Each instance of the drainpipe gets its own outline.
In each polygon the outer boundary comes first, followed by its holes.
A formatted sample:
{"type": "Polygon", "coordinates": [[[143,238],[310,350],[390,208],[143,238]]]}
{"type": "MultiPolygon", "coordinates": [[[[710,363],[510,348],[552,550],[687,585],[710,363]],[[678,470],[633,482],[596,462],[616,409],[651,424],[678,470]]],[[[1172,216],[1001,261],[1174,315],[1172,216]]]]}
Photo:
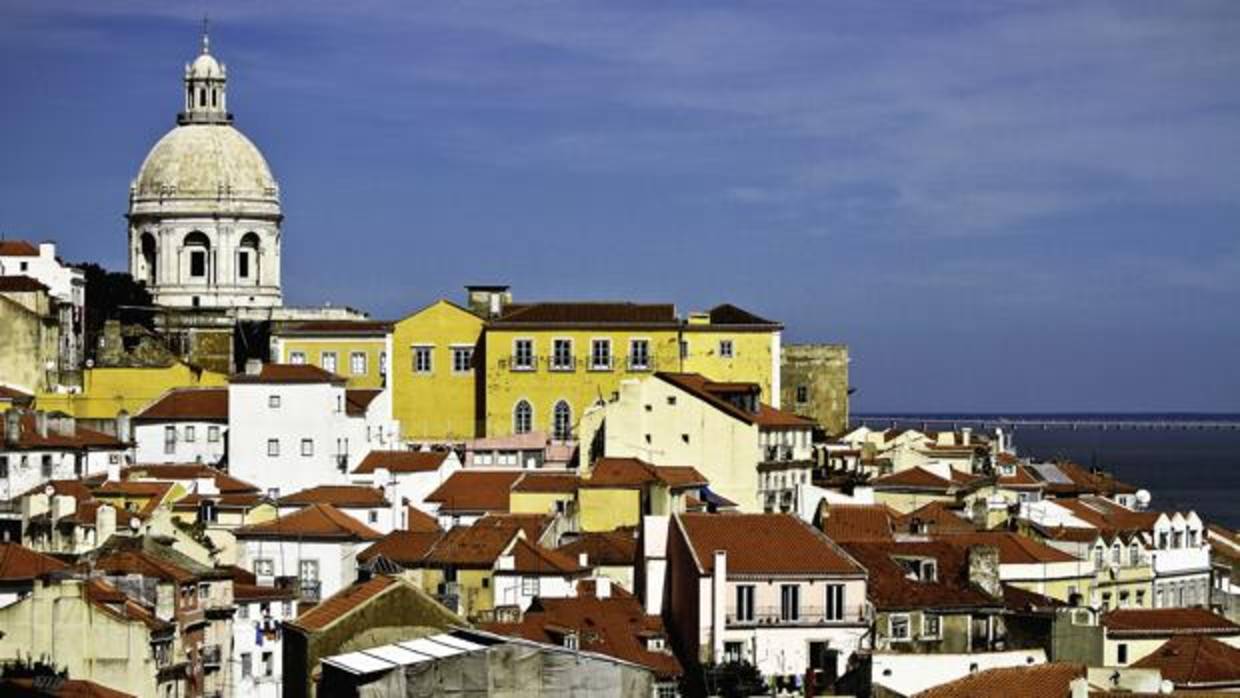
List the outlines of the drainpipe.
{"type": "Polygon", "coordinates": [[[727,553],[723,550],[716,550],[713,555],[714,561],[711,582],[712,589],[711,602],[712,659],[717,663],[722,661],[724,648],[724,634],[726,618],[725,611],[727,564],[727,553]]]}

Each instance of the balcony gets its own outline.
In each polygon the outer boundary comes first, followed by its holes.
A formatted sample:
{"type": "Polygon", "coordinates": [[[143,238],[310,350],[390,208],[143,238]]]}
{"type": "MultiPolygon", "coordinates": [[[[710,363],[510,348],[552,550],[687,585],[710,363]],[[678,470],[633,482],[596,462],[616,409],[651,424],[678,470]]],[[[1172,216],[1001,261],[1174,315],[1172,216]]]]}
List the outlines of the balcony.
{"type": "Polygon", "coordinates": [[[828,616],[826,606],[801,606],[795,616],[786,618],[778,605],[769,607],[758,607],[750,618],[738,618],[734,609],[730,609],[726,616],[726,626],[731,627],[795,627],[867,624],[870,620],[870,615],[867,607],[863,606],[846,607],[832,617],[828,616]]]}
{"type": "Polygon", "coordinates": [[[539,361],[539,357],[533,355],[523,356],[514,355],[511,355],[507,362],[509,370],[515,372],[531,372],[535,371],[539,361]]]}
{"type": "Polygon", "coordinates": [[[576,358],[571,356],[566,357],[552,357],[550,364],[549,370],[553,372],[574,372],[576,369],[576,358]]]}

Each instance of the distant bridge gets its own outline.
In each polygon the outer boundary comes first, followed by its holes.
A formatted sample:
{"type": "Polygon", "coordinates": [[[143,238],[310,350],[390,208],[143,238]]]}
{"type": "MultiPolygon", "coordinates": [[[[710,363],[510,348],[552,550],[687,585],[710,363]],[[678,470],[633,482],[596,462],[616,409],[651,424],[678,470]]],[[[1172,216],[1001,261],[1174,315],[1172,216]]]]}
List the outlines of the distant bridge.
{"type": "Polygon", "coordinates": [[[865,425],[874,428],[919,427],[934,430],[958,430],[963,427],[986,429],[1001,428],[1008,432],[1021,429],[1120,430],[1233,430],[1240,431],[1240,418],[1167,418],[1135,416],[1124,418],[1034,416],[1006,417],[989,415],[936,416],[932,417],[904,414],[855,414],[852,421],[855,426],[865,425]]]}

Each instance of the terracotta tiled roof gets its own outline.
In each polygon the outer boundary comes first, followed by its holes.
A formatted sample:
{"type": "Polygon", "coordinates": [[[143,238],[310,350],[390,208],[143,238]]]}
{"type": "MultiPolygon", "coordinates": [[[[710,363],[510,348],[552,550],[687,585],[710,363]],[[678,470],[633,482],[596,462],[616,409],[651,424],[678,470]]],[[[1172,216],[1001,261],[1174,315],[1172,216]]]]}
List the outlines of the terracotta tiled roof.
{"type": "Polygon", "coordinates": [[[33,399],[33,395],[9,386],[0,385],[0,400],[23,403],[27,403],[33,399]]]}
{"type": "Polygon", "coordinates": [[[0,543],[0,582],[19,582],[33,579],[48,573],[69,568],[66,564],[58,560],[15,543],[0,543]]]}
{"type": "Polygon", "coordinates": [[[671,489],[680,489],[690,487],[701,487],[709,484],[707,478],[693,466],[655,466],[655,472],[659,479],[671,489]]]}
{"type": "Polygon", "coordinates": [[[520,529],[529,541],[539,541],[555,519],[553,515],[533,513],[514,514],[510,513],[492,513],[484,516],[473,524],[474,527],[508,529],[513,530],[520,529]]]}
{"type": "Polygon", "coordinates": [[[425,558],[427,562],[436,566],[490,569],[518,532],[518,528],[491,527],[474,525],[469,527],[459,527],[451,529],[437,542],[425,558]]]}
{"type": "Polygon", "coordinates": [[[119,575],[137,574],[170,582],[181,583],[196,581],[200,578],[198,574],[141,550],[118,550],[103,554],[93,562],[93,570],[119,575]]]}
{"type": "Polygon", "coordinates": [[[913,489],[945,492],[953,487],[966,486],[981,479],[977,477],[952,469],[951,480],[946,479],[935,473],[923,467],[918,466],[896,472],[874,479],[869,483],[876,489],[890,489],[894,490],[913,489]]]}
{"type": "Polygon", "coordinates": [[[415,506],[409,505],[406,508],[407,519],[405,529],[410,531],[421,532],[427,532],[440,531],[441,529],[437,519],[433,516],[415,506]]]}
{"type": "Polygon", "coordinates": [[[296,593],[290,588],[286,588],[234,582],[233,587],[233,593],[235,601],[244,602],[279,600],[292,600],[296,598],[296,593]]]}
{"type": "MultiPolygon", "coordinates": [[[[555,550],[549,550],[522,538],[515,542],[511,551],[514,559],[513,573],[533,575],[573,575],[585,572],[585,568],[579,565],[576,558],[555,550]]],[[[496,570],[504,572],[508,570],[496,570]]]]}
{"type": "Polygon", "coordinates": [[[137,464],[121,470],[121,479],[130,481],[145,480],[189,481],[200,479],[211,478],[219,492],[224,494],[255,493],[261,491],[255,486],[209,465],[194,463],[188,464],[137,464]]]}
{"type": "Polygon", "coordinates": [[[306,630],[317,631],[323,629],[376,596],[401,582],[394,577],[380,575],[363,582],[357,583],[342,590],[297,617],[290,624],[306,630]]]}
{"type": "Polygon", "coordinates": [[[1197,608],[1162,608],[1158,609],[1120,609],[1111,611],[1103,615],[1102,624],[1106,629],[1108,636],[1118,637],[1172,635],[1240,635],[1240,626],[1224,617],[1205,609],[1197,608]]]}
{"type": "Polygon", "coordinates": [[[761,403],[757,414],[752,416],[753,421],[763,428],[810,428],[818,424],[815,420],[800,416],[791,412],[774,408],[767,404],[761,403]]]}
{"type": "Polygon", "coordinates": [[[965,551],[938,541],[900,542],[861,542],[844,544],[845,549],[868,571],[867,595],[876,608],[883,610],[996,608],[1001,602],[968,582],[967,573],[968,566],[965,551]],[[936,560],[937,579],[933,581],[921,581],[908,578],[908,570],[896,558],[926,558],[936,560]]]}
{"type": "Polygon", "coordinates": [[[379,389],[362,389],[346,389],[345,400],[346,414],[349,416],[364,417],[370,405],[383,391],[379,389]]]}
{"type": "Polygon", "coordinates": [[[471,511],[504,512],[509,511],[509,495],[512,484],[524,474],[522,470],[462,470],[454,473],[424,499],[428,502],[440,503],[440,511],[471,511]]]}
{"type": "Polygon", "coordinates": [[[579,484],[579,479],[575,473],[537,473],[527,472],[514,482],[511,488],[511,492],[541,493],[555,493],[570,494],[577,491],[579,484]]]}
{"type": "Polygon", "coordinates": [[[279,336],[348,335],[361,335],[382,336],[391,331],[393,325],[389,322],[368,320],[364,321],[342,320],[319,320],[293,323],[287,325],[272,333],[279,336]]]}
{"type": "Polygon", "coordinates": [[[703,486],[709,483],[707,479],[692,466],[656,466],[636,458],[603,457],[595,460],[589,478],[581,480],[581,487],[631,488],[640,487],[657,482],[674,489],[703,486]]]}
{"type": "Polygon", "coordinates": [[[657,616],[648,616],[637,599],[630,596],[614,596],[604,599],[586,596],[558,599],[536,599],[519,623],[495,623],[483,625],[483,629],[500,634],[514,636],[545,643],[561,644],[561,638],[566,631],[576,632],[580,650],[600,653],[648,667],[661,679],[675,678],[683,672],[673,653],[646,650],[645,639],[651,636],[661,637],[665,635],[661,619],[657,616]]]}
{"type": "Polygon", "coordinates": [[[372,473],[378,468],[384,468],[393,473],[404,473],[429,472],[438,470],[449,454],[445,451],[378,450],[371,450],[353,471],[354,474],[367,474],[372,473]]]}
{"type": "Polygon", "coordinates": [[[227,388],[175,388],[163,394],[134,417],[135,421],[170,421],[185,420],[227,422],[229,416],[228,393],[227,388]]]}
{"type": "Polygon", "coordinates": [[[18,293],[45,292],[49,290],[48,286],[31,277],[22,275],[8,275],[6,276],[0,276],[0,293],[18,293]]]}
{"type": "MultiPolygon", "coordinates": [[[[1034,476],[1028,467],[1022,464],[1016,464],[1012,475],[999,475],[996,480],[996,484],[1002,487],[1021,489],[1040,489],[1045,487],[1045,483],[1034,476]]],[[[1002,456],[1007,454],[999,454],[1002,456]]]]}
{"type": "Polygon", "coordinates": [[[133,694],[115,690],[92,681],[81,679],[59,679],[48,685],[40,684],[36,686],[34,678],[9,678],[0,680],[0,693],[11,698],[19,698],[53,696],[60,698],[136,698],[133,694]]]}
{"type": "Polygon", "coordinates": [[[509,304],[499,318],[491,322],[491,326],[520,325],[664,325],[673,326],[679,324],[672,304],[640,304],[628,302],[546,302],[542,303],[509,304]]]}
{"type": "Polygon", "coordinates": [[[45,449],[51,450],[100,448],[105,449],[121,449],[126,446],[113,436],[75,424],[73,435],[64,435],[58,432],[49,424],[46,436],[40,435],[37,429],[37,423],[34,413],[24,411],[20,420],[20,433],[16,443],[5,443],[7,450],[22,450],[45,449]]]}
{"type": "Polygon", "coordinates": [[[577,539],[570,543],[558,547],[559,551],[576,559],[584,552],[587,556],[589,566],[633,566],[637,558],[637,543],[634,528],[622,528],[609,532],[591,532],[581,533],[577,539]]]}
{"type": "Polygon", "coordinates": [[[379,539],[381,535],[358,521],[329,504],[316,503],[308,506],[292,514],[262,523],[244,527],[234,530],[234,535],[238,538],[268,538],[370,541],[379,539]]]}
{"type": "Polygon", "coordinates": [[[785,514],[686,514],[676,517],[696,555],[700,572],[706,576],[713,571],[715,550],[727,551],[728,575],[841,575],[864,574],[864,570],[823,534],[793,516],[785,514]]]}
{"type": "Polygon", "coordinates": [[[225,493],[217,495],[202,495],[195,493],[189,494],[173,503],[172,508],[179,511],[194,510],[198,508],[203,501],[211,501],[217,508],[238,509],[247,510],[258,506],[264,502],[264,496],[257,492],[245,492],[241,493],[225,493]]]}
{"type": "Polygon", "coordinates": [[[825,511],[823,525],[826,535],[838,543],[862,541],[889,541],[893,539],[893,512],[885,505],[851,505],[829,504],[825,511]]]}
{"type": "Polygon", "coordinates": [[[358,562],[367,562],[380,554],[387,559],[407,567],[414,567],[422,563],[426,555],[437,542],[445,535],[443,531],[420,532],[401,530],[396,530],[387,534],[357,555],[358,562]]]}
{"type": "Polygon", "coordinates": [[[277,503],[282,507],[294,506],[299,507],[315,504],[329,504],[338,508],[382,508],[389,505],[382,489],[363,485],[319,485],[280,498],[277,503]]]}
{"type": "Polygon", "coordinates": [[[915,698],[994,698],[1000,696],[1004,698],[1067,698],[1070,692],[1070,685],[1073,680],[1087,675],[1084,665],[1063,663],[1044,664],[992,669],[977,672],[960,679],[915,694],[915,698]]]}
{"type": "Polygon", "coordinates": [[[1002,584],[1004,606],[1010,610],[1019,611],[1026,611],[1044,609],[1064,608],[1070,605],[1066,602],[1008,584],[1002,584]]]}
{"type": "Polygon", "coordinates": [[[1165,643],[1154,652],[1131,665],[1135,668],[1159,669],[1163,679],[1171,681],[1177,688],[1182,687],[1213,685],[1240,685],[1240,650],[1214,638],[1199,636],[1176,636],[1165,643]]]}
{"type": "Polygon", "coordinates": [[[1103,497],[1091,496],[1084,496],[1076,499],[1057,499],[1054,503],[1067,509],[1076,517],[1103,531],[1113,534],[1117,532],[1132,532],[1152,530],[1153,526],[1160,514],[1154,511],[1138,511],[1127,508],[1103,497]]]}
{"type": "Polygon", "coordinates": [[[21,499],[34,494],[43,494],[46,487],[51,486],[53,490],[53,495],[64,495],[73,496],[79,503],[91,499],[93,495],[89,487],[80,480],[52,480],[32,487],[13,499],[21,499]]]}
{"type": "Polygon", "coordinates": [[[310,364],[273,364],[269,363],[263,365],[259,374],[253,375],[245,373],[235,374],[230,377],[230,382],[235,383],[327,383],[342,384],[346,382],[345,378],[310,364]]]}
{"type": "Polygon", "coordinates": [[[948,503],[940,501],[933,501],[908,513],[897,517],[895,524],[899,530],[911,532],[911,528],[915,520],[925,527],[929,533],[966,533],[976,531],[975,526],[968,520],[959,515],[948,503]]]}
{"type": "MultiPolygon", "coordinates": [[[[675,386],[727,414],[747,424],[755,423],[756,414],[739,408],[710,389],[712,382],[703,375],[692,373],[656,372],[655,377],[675,386]]],[[[751,389],[760,390],[754,383],[751,389]]]]}
{"type": "Polygon", "coordinates": [[[999,550],[1000,564],[1032,564],[1066,562],[1077,562],[1078,558],[1068,553],[1040,542],[1013,532],[992,531],[965,533],[946,533],[934,538],[962,549],[978,546],[994,546],[999,550]]]}
{"type": "Polygon", "coordinates": [[[38,246],[24,240],[0,240],[0,256],[39,256],[38,246]]]}
{"type": "Polygon", "coordinates": [[[1031,467],[1033,474],[1041,479],[1045,477],[1041,471],[1047,469],[1058,472],[1067,482],[1061,482],[1058,478],[1046,481],[1046,491],[1053,494],[1103,494],[1107,495],[1121,493],[1133,494],[1138,490],[1132,485],[1117,480],[1111,475],[1100,472],[1093,472],[1077,464],[1069,462],[1059,462],[1052,464],[1037,464],[1031,467]]]}
{"type": "Polygon", "coordinates": [[[165,482],[121,481],[107,481],[94,489],[94,495],[106,503],[111,497],[125,498],[146,498],[146,502],[136,514],[145,518],[162,505],[174,487],[173,483],[165,482]]]}

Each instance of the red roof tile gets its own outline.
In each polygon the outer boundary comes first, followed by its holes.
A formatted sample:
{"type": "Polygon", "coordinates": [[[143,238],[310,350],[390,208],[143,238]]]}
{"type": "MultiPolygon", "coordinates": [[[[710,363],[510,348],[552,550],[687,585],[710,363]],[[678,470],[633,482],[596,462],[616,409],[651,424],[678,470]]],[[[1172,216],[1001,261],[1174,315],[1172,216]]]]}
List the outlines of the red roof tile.
{"type": "Polygon", "coordinates": [[[234,581],[233,588],[234,599],[239,602],[265,601],[276,600],[292,600],[296,598],[296,594],[292,588],[287,587],[283,588],[244,583],[234,581]]]}
{"type": "Polygon", "coordinates": [[[137,574],[170,582],[181,583],[197,581],[200,575],[156,556],[140,550],[118,550],[103,554],[93,562],[93,570],[120,575],[137,574]]]}
{"type": "Polygon", "coordinates": [[[383,336],[392,330],[392,324],[388,322],[369,320],[362,321],[348,320],[321,320],[291,323],[272,333],[279,336],[351,335],[383,336]]]}
{"type": "Polygon", "coordinates": [[[1013,532],[993,531],[963,533],[944,533],[935,539],[963,549],[978,546],[994,546],[999,550],[1000,564],[1035,564],[1080,561],[1074,556],[1061,550],[1013,532]]]}
{"type": "Polygon", "coordinates": [[[410,531],[421,532],[425,532],[440,531],[441,529],[437,519],[423,510],[411,505],[406,506],[407,519],[405,529],[410,531]]]}
{"type": "Polygon", "coordinates": [[[752,416],[753,421],[763,428],[810,428],[818,424],[815,420],[800,416],[791,412],[774,408],[769,405],[761,403],[757,414],[752,416]]]}
{"type": "Polygon", "coordinates": [[[267,538],[372,541],[379,539],[381,535],[358,521],[351,516],[343,513],[329,504],[316,503],[308,506],[292,514],[262,523],[235,529],[233,534],[238,538],[267,538]]]}
{"type": "Polygon", "coordinates": [[[60,434],[52,425],[50,417],[45,437],[38,433],[36,416],[32,412],[24,411],[21,416],[19,434],[16,443],[5,443],[6,449],[11,450],[47,449],[51,450],[68,449],[72,450],[97,448],[106,449],[123,449],[126,445],[110,435],[75,424],[73,435],[60,434]]]}
{"type": "Polygon", "coordinates": [[[338,508],[382,508],[389,505],[382,489],[363,485],[320,485],[281,497],[277,503],[282,507],[294,506],[299,507],[315,504],[329,504],[338,508]]]}
{"type": "Polygon", "coordinates": [[[659,325],[676,326],[678,322],[673,304],[640,304],[628,302],[545,302],[535,303],[509,304],[500,317],[489,324],[495,327],[511,325],[553,325],[557,326],[578,325],[594,326],[603,325],[659,325]]]}
{"type": "Polygon", "coordinates": [[[914,522],[919,523],[928,533],[968,533],[977,530],[972,522],[959,515],[956,510],[949,503],[940,501],[933,501],[906,514],[898,516],[895,521],[895,525],[899,530],[912,532],[914,522]]]}
{"type": "Polygon", "coordinates": [[[4,276],[0,276],[0,292],[7,293],[18,293],[45,292],[49,290],[48,286],[31,277],[22,275],[8,275],[4,276]]]}
{"type": "Polygon", "coordinates": [[[0,582],[20,582],[30,580],[55,571],[67,569],[68,565],[58,560],[15,543],[0,543],[0,582]]]}
{"type": "Polygon", "coordinates": [[[345,378],[310,364],[268,364],[262,365],[261,372],[255,375],[246,373],[235,374],[229,378],[231,383],[325,383],[342,384],[346,382],[345,378]]]}
{"type": "Polygon", "coordinates": [[[441,511],[468,511],[505,512],[509,510],[509,495],[512,484],[524,474],[522,470],[462,470],[454,473],[437,488],[426,497],[425,501],[440,504],[441,511]]]}
{"type": "Polygon", "coordinates": [[[81,679],[57,679],[53,682],[36,684],[34,678],[9,678],[0,680],[0,692],[11,698],[19,698],[53,696],[59,698],[136,698],[133,694],[115,690],[92,681],[81,679]]]}
{"type": "Polygon", "coordinates": [[[346,406],[345,404],[347,416],[364,417],[370,405],[383,391],[379,389],[347,389],[345,394],[346,406]]]}
{"type": "Polygon", "coordinates": [[[514,537],[518,535],[518,529],[475,525],[468,527],[459,527],[451,529],[437,542],[425,558],[428,563],[438,566],[451,567],[480,568],[488,569],[493,567],[496,560],[508,546],[514,537]]]}
{"type": "Polygon", "coordinates": [[[26,404],[30,402],[35,397],[31,394],[9,386],[0,385],[0,400],[26,404]]]}
{"type": "Polygon", "coordinates": [[[892,521],[894,514],[886,505],[850,505],[832,504],[827,506],[824,515],[823,527],[827,536],[838,543],[861,541],[889,541],[893,539],[893,530],[892,521]]]}
{"type": "Polygon", "coordinates": [[[0,256],[39,256],[38,246],[24,240],[0,240],[0,256]]]}
{"type": "Polygon", "coordinates": [[[876,608],[881,610],[985,608],[996,608],[1001,602],[969,583],[967,573],[968,565],[965,551],[938,541],[860,542],[843,544],[845,548],[868,572],[867,595],[876,608]],[[907,569],[897,560],[904,559],[932,559],[936,561],[937,577],[934,581],[922,581],[910,578],[907,569]]]}
{"type": "Polygon", "coordinates": [[[1109,636],[1122,637],[1149,635],[1189,635],[1196,634],[1219,635],[1240,635],[1240,626],[1224,617],[1205,609],[1197,608],[1160,608],[1156,609],[1120,609],[1111,611],[1103,615],[1102,622],[1109,636]]]}
{"type": "Polygon", "coordinates": [[[358,562],[366,562],[380,555],[387,559],[407,567],[414,567],[422,562],[427,554],[445,534],[441,531],[421,532],[402,530],[396,530],[387,534],[357,555],[358,562]]]}
{"type": "Polygon", "coordinates": [[[190,481],[209,478],[213,480],[216,488],[223,494],[255,493],[261,491],[256,486],[232,476],[219,469],[205,464],[192,463],[188,464],[138,464],[124,468],[121,472],[122,480],[142,480],[190,481]]]}
{"type": "Polygon", "coordinates": [[[587,554],[588,564],[592,566],[631,566],[635,564],[637,556],[637,542],[634,528],[623,528],[607,532],[589,532],[581,533],[576,540],[559,547],[559,551],[576,559],[583,553],[587,554]]]}
{"type": "Polygon", "coordinates": [[[581,480],[581,487],[628,488],[642,487],[657,482],[674,489],[703,486],[709,483],[701,473],[691,466],[656,466],[636,458],[603,457],[595,460],[589,478],[581,480]]]}
{"type": "Polygon", "coordinates": [[[916,694],[914,698],[994,698],[1000,696],[1004,698],[1066,698],[1070,692],[1070,685],[1073,680],[1087,675],[1084,665],[1061,663],[1045,664],[992,669],[976,672],[965,677],[916,694]]]}
{"type": "Polygon", "coordinates": [[[227,388],[175,388],[163,394],[134,417],[135,421],[174,421],[185,420],[227,422],[229,416],[228,393],[227,388]]]}
{"type": "MultiPolygon", "coordinates": [[[[776,329],[782,326],[781,324],[764,318],[731,304],[724,303],[716,306],[709,311],[710,325],[749,326],[760,326],[763,330],[776,329]]],[[[687,325],[691,329],[694,325],[687,325]]]]}
{"type": "Polygon", "coordinates": [[[553,515],[533,513],[514,514],[510,513],[491,513],[484,516],[473,524],[473,526],[483,528],[520,529],[529,541],[539,541],[555,519],[553,515]]]}
{"type": "Polygon", "coordinates": [[[913,489],[939,491],[945,492],[955,486],[975,479],[963,473],[965,480],[958,479],[957,471],[953,470],[953,477],[950,481],[927,469],[920,467],[913,467],[874,479],[869,483],[876,489],[913,489]]]}
{"type": "Polygon", "coordinates": [[[579,477],[574,473],[539,473],[527,472],[514,482],[510,492],[569,494],[576,492],[579,485],[579,477]]]}
{"type": "Polygon", "coordinates": [[[357,583],[340,591],[297,617],[290,624],[303,629],[314,631],[322,630],[371,599],[401,582],[393,577],[380,575],[363,582],[357,583]]]}
{"type": "Polygon", "coordinates": [[[1216,685],[1240,686],[1240,650],[1225,643],[1210,637],[1181,635],[1172,638],[1152,653],[1131,665],[1135,668],[1158,669],[1163,679],[1171,681],[1177,688],[1184,687],[1216,685]]]}
{"type": "MultiPolygon", "coordinates": [[[[522,538],[515,542],[511,551],[514,561],[513,573],[533,575],[573,575],[585,572],[585,568],[579,565],[576,558],[555,550],[549,550],[522,538]]],[[[508,570],[498,570],[504,573],[508,570]]]]}
{"type": "Polygon", "coordinates": [[[738,575],[840,575],[864,574],[864,570],[823,534],[793,516],[784,514],[684,514],[676,517],[691,547],[695,551],[701,574],[710,574],[713,569],[715,550],[727,551],[728,573],[738,575]],[[779,550],[778,556],[770,553],[779,550]]]}
{"type": "Polygon", "coordinates": [[[430,472],[438,470],[449,453],[445,451],[380,450],[371,450],[353,471],[354,474],[367,474],[372,473],[379,468],[384,468],[393,473],[403,473],[430,472]]]}

